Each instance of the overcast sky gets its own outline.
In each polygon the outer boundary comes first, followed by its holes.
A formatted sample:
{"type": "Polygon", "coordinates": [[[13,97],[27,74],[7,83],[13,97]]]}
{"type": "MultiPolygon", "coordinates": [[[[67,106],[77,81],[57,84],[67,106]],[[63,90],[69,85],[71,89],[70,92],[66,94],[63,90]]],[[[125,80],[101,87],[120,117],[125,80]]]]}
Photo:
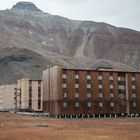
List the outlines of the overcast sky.
{"type": "MultiPolygon", "coordinates": [[[[105,22],[119,27],[124,27],[134,29],[140,31],[140,0],[22,0],[23,1],[29,1],[34,3],[37,7],[43,11],[54,15],[58,15],[73,19],[80,20],[89,20],[101,22],[105,22]]],[[[0,0],[0,9],[2,10],[9,9],[15,4],[21,0],[0,0]]]]}

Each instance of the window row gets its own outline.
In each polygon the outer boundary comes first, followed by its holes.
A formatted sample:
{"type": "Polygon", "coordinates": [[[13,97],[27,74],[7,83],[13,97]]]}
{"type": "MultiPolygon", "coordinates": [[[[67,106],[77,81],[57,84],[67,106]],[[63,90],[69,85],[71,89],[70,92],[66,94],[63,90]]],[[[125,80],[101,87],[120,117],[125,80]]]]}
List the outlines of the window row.
{"type": "MultiPolygon", "coordinates": [[[[124,93],[119,93],[118,95],[119,99],[125,99],[126,98],[126,94],[124,93]]],[[[74,92],[74,97],[77,98],[81,97],[80,96],[80,93],[76,92],[75,94],[74,92]]],[[[89,98],[91,98],[93,94],[89,92],[87,94],[86,92],[86,97],[89,98]]],[[[67,98],[68,97],[67,92],[64,92],[63,94],[63,98],[67,98]]],[[[136,97],[136,93],[132,93],[131,97],[133,98],[131,99],[135,99],[136,97]]],[[[101,98],[103,98],[103,93],[98,93],[98,97],[101,98]]],[[[109,93],[110,98],[114,98],[114,94],[113,93],[109,93]]]]}
{"type": "MultiPolygon", "coordinates": [[[[79,74],[74,74],[73,78],[75,79],[79,79],[79,74]]],[[[67,79],[67,74],[62,74],[62,79],[67,79]]],[[[86,79],[89,80],[91,80],[91,75],[86,75],[86,79]]],[[[98,80],[102,80],[103,78],[100,74],[98,77],[98,80]]],[[[111,79],[113,80],[112,77],[111,79]]],[[[109,79],[110,79],[110,78],[109,77],[109,79]]]]}
{"type": "MultiPolygon", "coordinates": [[[[62,83],[62,88],[67,88],[67,84],[66,83],[62,83]]],[[[86,84],[86,88],[89,89],[93,86],[90,84],[86,84]]],[[[100,84],[98,86],[99,89],[102,89],[104,87],[102,86],[104,85],[100,84]]],[[[74,84],[74,88],[79,88],[79,84],[74,84]]],[[[112,84],[112,86],[113,86],[113,85],[112,84]]]]}
{"type": "MultiPolygon", "coordinates": [[[[80,96],[80,95],[77,91],[75,94],[74,92],[74,97],[77,98],[81,97],[80,96]]],[[[90,93],[86,93],[86,97],[89,98],[91,98],[92,94],[90,93]]],[[[63,93],[63,98],[67,98],[67,96],[68,96],[66,92],[63,93]]]]}
{"type": "MultiPolygon", "coordinates": [[[[118,89],[123,90],[127,89],[126,88],[126,86],[124,85],[118,85],[118,89]]],[[[131,88],[132,89],[136,89],[136,85],[132,85],[131,88]]]]}
{"type": "MultiPolygon", "coordinates": [[[[74,97],[77,98],[81,97],[80,96],[80,93],[76,92],[75,94],[74,92],[74,97]]],[[[92,94],[90,93],[86,93],[86,97],[89,98],[93,97],[92,96],[92,94]]],[[[63,98],[67,98],[68,96],[66,92],[63,93],[63,98]]],[[[101,98],[103,98],[103,93],[98,93],[98,97],[101,98]]],[[[114,96],[114,94],[112,93],[110,93],[110,98],[113,98],[114,96]]]]}
{"type": "MultiPolygon", "coordinates": [[[[74,74],[73,78],[75,79],[79,79],[79,74],[74,74]]],[[[62,79],[67,79],[67,74],[62,74],[62,79]]],[[[91,75],[86,75],[86,79],[89,80],[91,80],[91,75]]],[[[100,74],[98,77],[98,80],[102,80],[103,78],[100,74]]],[[[111,79],[113,80],[112,77],[111,79]]],[[[109,77],[109,79],[110,79],[110,78],[109,77]]]]}
{"type": "MultiPolygon", "coordinates": [[[[126,77],[124,75],[123,77],[119,76],[118,77],[118,81],[126,81],[126,77]]],[[[75,79],[79,79],[79,74],[74,74],[73,77],[75,79]]],[[[67,74],[62,74],[62,79],[67,79],[67,74]]],[[[98,80],[103,80],[103,76],[102,75],[98,75],[98,80]]],[[[86,75],[86,79],[89,80],[91,80],[91,75],[86,75]]],[[[114,78],[113,76],[109,76],[109,80],[111,81],[115,79],[114,78]]],[[[137,79],[133,76],[132,78],[131,76],[131,80],[134,81],[137,79]]]]}
{"type": "MultiPolygon", "coordinates": [[[[94,104],[93,102],[87,102],[86,105],[87,107],[91,107],[95,105],[94,104]]],[[[80,103],[79,102],[75,102],[74,105],[74,107],[79,107],[80,105],[80,103]]],[[[103,107],[103,102],[99,102],[98,106],[101,107],[103,107]]],[[[67,102],[63,102],[63,107],[67,107],[67,102]]],[[[110,107],[114,107],[114,102],[110,102],[110,107]]]]}
{"type": "MultiPolygon", "coordinates": [[[[88,102],[87,101],[86,106],[90,108],[95,105],[94,104],[93,102],[88,102]]],[[[75,102],[74,105],[74,107],[78,108],[79,106],[80,108],[80,103],[79,102],[75,102]]],[[[98,107],[103,108],[104,105],[103,102],[99,102],[98,105],[98,107]]],[[[112,107],[116,106],[115,105],[115,103],[114,102],[110,102],[109,106],[112,107]]],[[[63,102],[62,106],[65,108],[67,107],[67,102],[63,102]]],[[[132,102],[132,106],[135,107],[136,107],[136,102],[132,102]]]]}
{"type": "MultiPolygon", "coordinates": [[[[121,90],[125,90],[126,88],[126,86],[124,85],[118,85],[118,89],[121,90]]],[[[62,83],[62,88],[67,88],[67,83],[62,83]]],[[[80,84],[76,83],[75,85],[74,83],[74,88],[79,88],[80,86],[80,84]]],[[[89,89],[93,86],[90,84],[86,84],[86,88],[89,89]]],[[[103,84],[98,84],[98,89],[102,89],[103,88],[103,84]]],[[[113,89],[114,87],[113,83],[112,85],[111,83],[109,86],[109,89],[113,89]]],[[[136,89],[136,85],[132,85],[131,88],[135,90],[136,89]]]]}

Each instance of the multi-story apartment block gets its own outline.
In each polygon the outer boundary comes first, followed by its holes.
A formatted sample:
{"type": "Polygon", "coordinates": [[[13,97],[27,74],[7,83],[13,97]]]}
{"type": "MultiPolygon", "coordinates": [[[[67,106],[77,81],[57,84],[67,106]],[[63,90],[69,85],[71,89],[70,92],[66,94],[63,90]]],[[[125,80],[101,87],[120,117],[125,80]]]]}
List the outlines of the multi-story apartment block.
{"type": "Polygon", "coordinates": [[[136,114],[140,114],[140,73],[136,72],[126,72],[106,70],[89,70],[71,69],[63,68],[59,66],[55,66],[48,69],[43,72],[43,110],[48,112],[53,115],[61,115],[68,116],[72,115],[76,116],[85,115],[112,115],[118,116],[122,114],[127,115],[136,114]]]}
{"type": "Polygon", "coordinates": [[[23,78],[20,80],[18,80],[16,89],[15,90],[15,107],[22,110],[27,110],[42,111],[42,80],[32,80],[28,78],[23,78]]]}
{"type": "Polygon", "coordinates": [[[16,86],[15,84],[11,85],[1,85],[0,88],[0,110],[7,110],[14,109],[15,108],[14,101],[14,90],[16,86]]]}

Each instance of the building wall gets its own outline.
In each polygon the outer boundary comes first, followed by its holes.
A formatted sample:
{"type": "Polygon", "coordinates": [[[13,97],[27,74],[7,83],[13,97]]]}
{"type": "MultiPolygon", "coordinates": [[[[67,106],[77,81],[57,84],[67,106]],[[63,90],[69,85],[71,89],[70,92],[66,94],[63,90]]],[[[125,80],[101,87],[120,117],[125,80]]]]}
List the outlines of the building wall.
{"type": "Polygon", "coordinates": [[[0,110],[3,110],[4,108],[4,85],[0,86],[0,110]]]}
{"type": "Polygon", "coordinates": [[[32,109],[37,111],[41,111],[42,109],[42,101],[43,97],[42,93],[43,94],[42,90],[43,88],[42,81],[40,80],[32,80],[28,78],[23,78],[20,80],[18,80],[17,85],[16,93],[17,93],[16,97],[17,101],[17,108],[24,109],[32,109]]]}
{"type": "Polygon", "coordinates": [[[59,66],[55,66],[43,72],[44,97],[45,97],[44,105],[43,107],[45,111],[50,112],[50,114],[92,114],[125,113],[140,113],[140,89],[139,85],[140,81],[140,73],[123,72],[103,71],[83,70],[63,69],[59,66]],[[63,78],[61,77],[63,73],[63,78]],[[89,76],[88,78],[87,80],[87,76],[89,76]]]}
{"type": "Polygon", "coordinates": [[[60,79],[61,71],[61,67],[56,66],[56,67],[51,68],[51,69],[52,70],[48,69],[45,71],[43,71],[43,110],[47,111],[48,112],[53,112],[51,113],[55,112],[58,113],[60,112],[59,101],[60,101],[62,97],[60,93],[61,91],[60,84],[61,86],[61,77],[60,79]]]}
{"type": "Polygon", "coordinates": [[[0,86],[0,109],[6,109],[4,110],[14,109],[15,108],[14,101],[14,93],[16,85],[14,84],[12,85],[4,85],[0,86]]]}
{"type": "Polygon", "coordinates": [[[43,71],[43,110],[48,112],[49,110],[49,101],[50,97],[49,99],[50,93],[50,73],[49,75],[50,69],[46,69],[48,70],[43,71]]]}

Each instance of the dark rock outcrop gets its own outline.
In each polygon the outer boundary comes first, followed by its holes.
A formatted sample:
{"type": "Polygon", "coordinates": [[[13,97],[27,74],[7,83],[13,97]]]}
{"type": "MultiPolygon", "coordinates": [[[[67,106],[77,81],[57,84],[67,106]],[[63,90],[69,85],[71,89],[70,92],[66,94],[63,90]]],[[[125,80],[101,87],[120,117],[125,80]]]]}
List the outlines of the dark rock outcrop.
{"type": "Polygon", "coordinates": [[[14,8],[18,9],[22,9],[26,10],[35,11],[41,12],[41,10],[36,7],[33,3],[29,2],[19,2],[15,5],[14,5],[12,9],[16,9],[14,8]]]}

